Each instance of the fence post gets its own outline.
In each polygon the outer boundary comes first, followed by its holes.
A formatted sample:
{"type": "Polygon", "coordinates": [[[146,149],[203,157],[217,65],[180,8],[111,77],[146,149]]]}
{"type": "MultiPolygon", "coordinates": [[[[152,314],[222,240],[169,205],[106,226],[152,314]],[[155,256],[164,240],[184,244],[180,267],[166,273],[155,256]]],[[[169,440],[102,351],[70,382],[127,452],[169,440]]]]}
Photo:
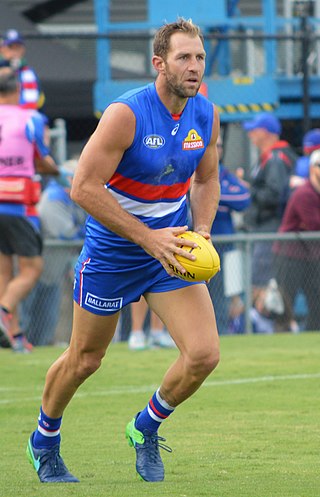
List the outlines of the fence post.
{"type": "Polygon", "coordinates": [[[252,272],[251,257],[252,249],[251,251],[252,241],[249,237],[245,241],[245,289],[246,293],[245,304],[245,323],[246,333],[252,333],[252,324],[250,315],[250,311],[252,306],[252,272]]]}
{"type": "Polygon", "coordinates": [[[309,79],[309,64],[308,59],[310,48],[310,30],[308,20],[307,13],[304,12],[301,18],[302,47],[302,61],[301,59],[303,77],[302,81],[303,93],[303,129],[304,135],[310,128],[310,102],[309,79]]]}
{"type": "Polygon", "coordinates": [[[55,159],[58,165],[62,165],[67,159],[67,136],[66,123],[64,119],[60,118],[54,120],[54,127],[51,131],[51,137],[55,139],[54,149],[54,153],[55,159]]]}

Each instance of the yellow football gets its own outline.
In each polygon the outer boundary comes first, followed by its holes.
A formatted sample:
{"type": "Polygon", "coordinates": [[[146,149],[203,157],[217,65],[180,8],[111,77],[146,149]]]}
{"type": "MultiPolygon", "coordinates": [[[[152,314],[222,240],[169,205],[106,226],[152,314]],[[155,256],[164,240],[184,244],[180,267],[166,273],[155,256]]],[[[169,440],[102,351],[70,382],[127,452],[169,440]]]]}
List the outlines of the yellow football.
{"type": "Polygon", "coordinates": [[[206,281],[212,278],[220,269],[220,259],[218,254],[213,245],[201,235],[192,231],[188,231],[178,236],[182,241],[181,248],[197,257],[193,261],[179,255],[175,255],[176,258],[182,266],[186,269],[186,273],[181,273],[174,265],[170,265],[170,267],[179,278],[192,282],[201,281],[206,281]],[[194,248],[183,245],[183,239],[191,240],[197,243],[198,247],[194,248]]]}

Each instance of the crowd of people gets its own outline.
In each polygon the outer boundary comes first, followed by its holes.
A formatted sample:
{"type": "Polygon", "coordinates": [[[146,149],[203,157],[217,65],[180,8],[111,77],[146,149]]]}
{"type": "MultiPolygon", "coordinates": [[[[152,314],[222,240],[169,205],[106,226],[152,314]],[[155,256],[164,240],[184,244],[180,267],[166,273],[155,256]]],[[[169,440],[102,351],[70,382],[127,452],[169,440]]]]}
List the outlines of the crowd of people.
{"type": "MultiPolygon", "coordinates": [[[[280,120],[273,113],[258,113],[254,119],[243,123],[243,128],[258,154],[257,162],[247,169],[248,173],[245,180],[243,168],[235,167],[231,170],[223,165],[224,149],[223,135],[218,136],[217,145],[219,161],[220,200],[211,231],[213,242],[215,234],[226,236],[239,231],[235,225],[234,212],[241,212],[241,231],[255,233],[271,233],[313,231],[320,231],[316,214],[302,222],[288,223],[286,220],[291,211],[298,194],[305,196],[308,188],[315,193],[309,197],[316,213],[318,193],[317,170],[313,164],[320,150],[320,128],[311,129],[304,135],[302,143],[303,156],[299,156],[288,142],[281,139],[282,127],[280,120]]],[[[253,333],[273,333],[277,331],[289,331],[294,332],[317,329],[319,311],[316,297],[318,290],[317,270],[311,271],[315,265],[317,242],[257,242],[253,244],[252,257],[252,280],[253,292],[251,296],[246,296],[243,292],[226,295],[225,286],[224,262],[220,271],[208,284],[209,291],[215,307],[215,313],[219,334],[245,333],[246,329],[244,300],[250,297],[253,303],[249,314],[253,333]],[[306,304],[304,321],[295,309],[300,298],[306,304]],[[279,254],[285,252],[285,246],[290,247],[291,259],[279,254]],[[307,255],[310,249],[313,255],[307,255]],[[291,260],[291,268],[287,270],[291,260]],[[314,260],[313,266],[309,259],[314,260]]],[[[145,321],[147,310],[144,302],[132,305],[132,331],[129,335],[129,348],[133,350],[145,350],[148,346],[147,336],[150,329],[157,328],[165,331],[161,322],[151,313],[152,320],[145,321]],[[152,324],[156,319],[157,325],[152,324]]],[[[230,243],[215,244],[223,262],[225,254],[234,250],[234,244],[230,243]]],[[[163,347],[175,346],[173,342],[164,335],[163,347]]],[[[188,223],[192,228],[192,218],[190,214],[188,223]]]]}
{"type": "MultiPolygon", "coordinates": [[[[252,170],[250,181],[251,205],[246,212],[245,219],[248,230],[257,233],[273,233],[319,231],[320,225],[316,214],[320,192],[316,165],[320,146],[320,129],[312,129],[303,136],[303,157],[298,157],[288,142],[280,139],[282,128],[281,122],[275,115],[268,113],[261,113],[251,121],[245,122],[243,126],[250,140],[259,149],[259,157],[256,165],[252,170]],[[304,201],[300,201],[303,196],[304,201]]],[[[294,242],[291,241],[274,243],[263,241],[254,243],[252,258],[252,280],[253,288],[251,316],[253,332],[273,333],[275,331],[299,331],[299,326],[294,312],[295,298],[301,294],[306,297],[308,318],[303,329],[314,330],[318,328],[317,294],[320,286],[316,282],[316,274],[310,276],[309,262],[314,260],[318,243],[301,240],[294,242]],[[291,262],[299,260],[300,270],[291,262]]]]}

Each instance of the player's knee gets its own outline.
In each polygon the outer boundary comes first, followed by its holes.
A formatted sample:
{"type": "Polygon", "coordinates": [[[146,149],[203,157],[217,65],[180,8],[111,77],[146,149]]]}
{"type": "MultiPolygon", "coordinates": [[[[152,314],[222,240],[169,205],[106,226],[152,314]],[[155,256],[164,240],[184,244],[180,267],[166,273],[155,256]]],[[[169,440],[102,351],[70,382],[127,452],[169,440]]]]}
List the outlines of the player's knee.
{"type": "Polygon", "coordinates": [[[205,377],[209,375],[217,366],[219,362],[219,350],[215,350],[205,355],[201,362],[201,368],[205,377]]]}
{"type": "Polygon", "coordinates": [[[102,358],[101,354],[85,353],[80,355],[81,357],[77,364],[76,372],[76,376],[77,376],[80,383],[81,383],[90,376],[96,372],[99,368],[102,362],[102,358]]]}
{"type": "Polygon", "coordinates": [[[219,362],[220,355],[219,354],[219,348],[211,350],[204,350],[200,351],[195,355],[189,359],[188,364],[188,368],[193,375],[199,378],[206,378],[217,366],[219,362]]]}

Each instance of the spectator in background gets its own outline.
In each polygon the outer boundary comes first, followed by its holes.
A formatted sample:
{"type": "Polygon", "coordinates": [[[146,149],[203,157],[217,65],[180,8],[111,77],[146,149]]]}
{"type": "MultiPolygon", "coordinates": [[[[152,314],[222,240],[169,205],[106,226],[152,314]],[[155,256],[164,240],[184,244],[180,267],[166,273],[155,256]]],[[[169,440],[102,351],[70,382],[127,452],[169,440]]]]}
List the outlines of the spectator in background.
{"type": "MultiPolygon", "coordinates": [[[[295,241],[276,241],[273,249],[276,256],[276,276],[277,282],[285,298],[289,300],[292,309],[299,290],[303,291],[306,297],[308,308],[308,312],[306,328],[313,331],[320,329],[320,307],[319,303],[320,287],[320,246],[319,241],[307,241],[299,239],[295,241]]],[[[297,188],[292,194],[289,200],[279,229],[279,233],[292,232],[320,231],[320,150],[315,150],[310,157],[309,178],[304,185],[297,188]]],[[[295,318],[291,314],[291,319],[295,318]]]]}
{"type": "Polygon", "coordinates": [[[315,128],[310,130],[304,135],[303,140],[303,156],[298,158],[293,175],[290,179],[290,184],[291,190],[303,184],[308,180],[309,176],[309,167],[310,155],[314,151],[320,148],[320,128],[315,128]]]}
{"type": "Polygon", "coordinates": [[[155,312],[150,309],[150,330],[149,335],[147,338],[144,329],[144,325],[148,311],[148,306],[144,298],[142,296],[139,301],[131,304],[131,330],[128,341],[129,350],[144,350],[149,347],[174,348],[175,344],[173,340],[165,328],[162,322],[155,312]]]}
{"type": "MultiPolygon", "coordinates": [[[[65,250],[45,246],[43,254],[44,260],[44,268],[41,278],[22,306],[22,328],[27,331],[28,339],[35,345],[46,345],[53,344],[59,318],[64,286],[72,286],[73,280],[70,275],[79,252],[78,248],[68,249],[68,255],[65,250]]],[[[57,179],[51,178],[41,196],[38,208],[41,224],[41,229],[44,239],[65,240],[80,240],[84,239],[86,215],[85,211],[70,199],[70,188],[77,160],[70,160],[65,162],[60,171],[64,172],[66,180],[65,187],[57,179]]],[[[68,288],[68,296],[72,288],[68,288]]]]}
{"type": "Polygon", "coordinates": [[[85,234],[85,222],[87,214],[80,206],[72,201],[70,197],[70,189],[77,162],[76,158],[65,162],[60,171],[63,171],[68,182],[69,177],[69,184],[62,184],[54,178],[50,179],[41,196],[38,206],[39,213],[41,221],[41,227],[44,238],[67,240],[76,240],[83,239],[85,234]]]}
{"type": "MultiPolygon", "coordinates": [[[[9,67],[16,72],[19,82],[20,95],[19,98],[19,104],[22,108],[38,110],[40,112],[44,106],[45,98],[44,94],[41,89],[40,81],[34,69],[28,65],[25,56],[26,52],[26,48],[24,40],[20,33],[14,29],[9,29],[5,34],[3,38],[0,37],[0,67],[9,67]]],[[[48,118],[45,114],[41,113],[45,125],[44,134],[44,142],[49,149],[50,142],[48,118]]]]}
{"type": "MultiPolygon", "coordinates": [[[[295,169],[295,173],[290,179],[290,185],[291,191],[300,186],[306,183],[309,179],[309,175],[310,155],[316,150],[320,149],[320,128],[313,128],[306,133],[303,137],[303,156],[298,158],[295,169]]],[[[301,308],[306,308],[306,297],[300,288],[300,292],[296,298],[295,310],[295,314],[299,315],[298,307],[301,307],[298,302],[304,303],[301,308]]],[[[306,309],[303,310],[302,311],[302,315],[306,316],[306,309]]],[[[302,319],[303,323],[305,323],[305,319],[302,319]]],[[[304,324],[299,325],[304,328],[304,324]]],[[[301,320],[301,314],[300,317],[301,320]]]]}
{"type": "MultiPolygon", "coordinates": [[[[259,113],[253,120],[245,122],[243,126],[246,131],[251,142],[258,150],[260,155],[257,163],[252,172],[250,189],[252,202],[245,215],[245,220],[247,227],[250,231],[264,233],[277,232],[281,222],[284,210],[289,194],[289,180],[294,170],[297,156],[287,141],[279,140],[282,129],[280,121],[275,115],[268,113],[259,113]]],[[[272,247],[270,243],[262,242],[255,242],[253,249],[252,265],[253,285],[253,301],[257,298],[259,292],[264,291],[272,276],[272,247]]]]}
{"type": "Polygon", "coordinates": [[[24,40],[18,31],[14,29],[9,29],[0,42],[0,56],[3,58],[0,61],[0,66],[7,66],[16,71],[19,79],[20,89],[20,94],[19,103],[21,107],[31,109],[41,109],[44,104],[44,95],[40,88],[40,85],[38,77],[34,69],[29,66],[25,58],[26,50],[24,40]]]}
{"type": "Polygon", "coordinates": [[[9,346],[20,352],[28,351],[30,346],[20,329],[18,315],[18,305],[30,292],[40,277],[43,265],[42,252],[42,240],[40,234],[40,224],[36,205],[39,199],[40,191],[40,182],[35,180],[35,173],[58,175],[59,171],[44,142],[44,123],[39,113],[33,110],[22,109],[19,105],[19,83],[15,73],[8,67],[0,69],[0,127],[1,131],[0,150],[0,229],[1,233],[0,242],[0,337],[2,346],[9,346]],[[15,272],[15,255],[17,259],[17,272],[15,272]]]}
{"type": "MultiPolygon", "coordinates": [[[[211,234],[214,242],[214,235],[230,235],[235,233],[235,229],[232,214],[233,211],[242,212],[250,205],[250,192],[245,182],[239,179],[224,166],[222,162],[223,156],[223,141],[220,135],[217,141],[217,146],[219,157],[219,178],[221,191],[219,204],[215,219],[212,226],[211,234]]],[[[225,297],[223,280],[224,276],[223,264],[221,264],[221,271],[212,278],[208,286],[210,294],[215,306],[217,325],[219,333],[222,334],[235,329],[239,332],[243,331],[243,321],[240,317],[243,312],[243,305],[241,306],[238,298],[231,299],[225,297]],[[233,314],[230,320],[230,311],[232,307],[233,314]],[[234,326],[237,320],[240,326],[234,326]]],[[[222,260],[224,253],[233,249],[233,244],[214,244],[222,260]]]]}

